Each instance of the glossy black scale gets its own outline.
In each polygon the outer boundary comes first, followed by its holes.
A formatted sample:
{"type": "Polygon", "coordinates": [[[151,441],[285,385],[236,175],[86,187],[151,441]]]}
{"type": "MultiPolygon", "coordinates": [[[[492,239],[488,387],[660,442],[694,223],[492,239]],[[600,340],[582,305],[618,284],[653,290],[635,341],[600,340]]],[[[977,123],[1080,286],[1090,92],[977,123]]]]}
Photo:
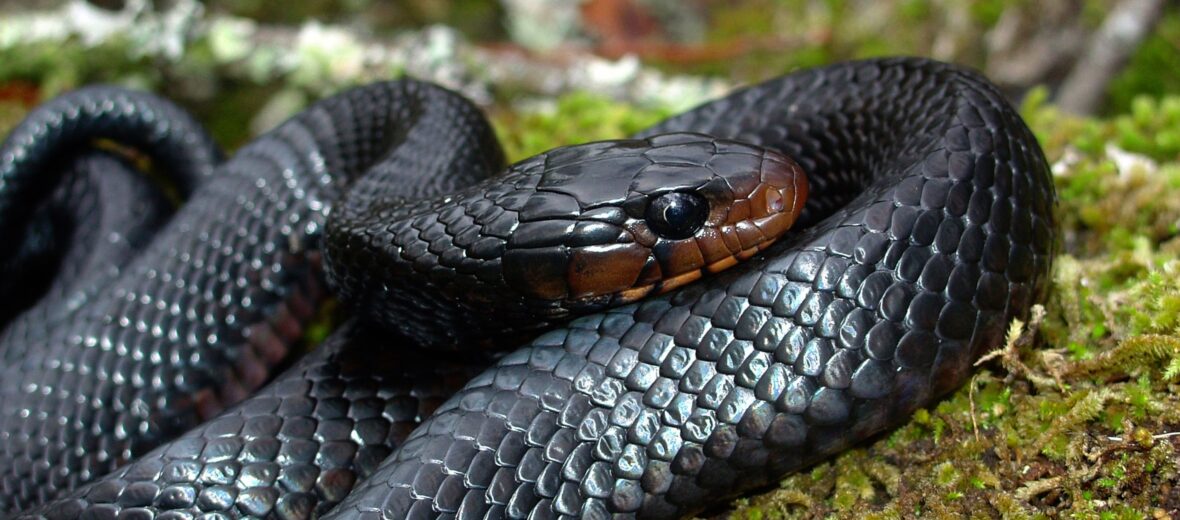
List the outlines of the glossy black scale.
{"type": "Polygon", "coordinates": [[[980,75],[945,64],[917,59],[885,59],[842,64],[801,72],[760,84],[671,119],[645,132],[692,131],[740,139],[785,151],[804,166],[812,186],[799,235],[728,273],[670,295],[586,318],[542,336],[468,385],[412,434],[403,446],[328,516],[334,518],[676,518],[777,479],[904,419],[911,411],[962,383],[977,355],[998,345],[1009,320],[1023,316],[1045,287],[1055,234],[1051,211],[1055,197],[1045,161],[1034,138],[1008,103],[980,75]],[[496,438],[518,431],[528,440],[507,457],[474,459],[461,467],[440,465],[439,453],[455,449],[497,452],[496,438]],[[542,433],[489,409],[507,393],[533,417],[548,417],[542,433]],[[462,500],[453,487],[431,486],[431,482],[464,482],[462,500]],[[539,459],[546,465],[522,475],[525,462],[539,459]],[[468,476],[490,474],[502,479],[471,481],[468,476]],[[494,374],[526,374],[506,381],[494,374]]]}
{"type": "MultiPolygon", "coordinates": [[[[778,479],[905,419],[910,412],[963,383],[978,355],[999,343],[1010,319],[1023,316],[1045,287],[1055,232],[1051,212],[1055,195],[1041,151],[1020,118],[984,78],[953,66],[918,58],[853,62],[804,71],[754,86],[659,124],[641,136],[687,130],[777,148],[797,160],[809,174],[811,194],[795,236],[725,273],[657,298],[589,315],[545,333],[477,375],[428,417],[405,413],[416,405],[383,385],[401,384],[345,377],[339,359],[355,355],[377,367],[382,360],[363,354],[372,345],[400,341],[390,336],[348,328],[257,397],[110,476],[30,512],[29,518],[79,518],[87,515],[182,519],[205,513],[305,518],[315,514],[331,518],[677,518],[778,479]],[[409,425],[425,419],[407,438],[387,426],[409,416],[409,425]]],[[[492,222],[498,207],[488,203],[467,211],[492,222]]],[[[561,214],[563,201],[518,210],[561,214]]],[[[452,214],[446,226],[458,226],[465,218],[452,214]]]]}
{"type": "MultiPolygon", "coordinates": [[[[240,150],[231,160],[222,163],[216,146],[192,119],[175,106],[151,95],[110,87],[89,87],[61,96],[34,110],[0,145],[0,238],[21,237],[28,225],[36,229],[39,205],[76,155],[91,153],[97,139],[114,141],[152,159],[152,167],[186,200],[166,222],[147,213],[127,220],[126,231],[138,234],[133,248],[90,247],[84,242],[73,244],[92,268],[78,278],[63,297],[55,290],[9,323],[0,337],[0,513],[22,511],[59,496],[137,458],[243,398],[267,380],[295,347],[325,295],[320,240],[330,204],[349,182],[384,156],[372,143],[385,141],[391,119],[406,127],[401,138],[450,143],[470,150],[491,142],[492,153],[456,155],[430,166],[456,170],[456,175],[426,177],[433,189],[449,189],[495,171],[499,154],[486,123],[468,102],[438,87],[412,82],[388,83],[319,104],[240,150]],[[418,114],[425,120],[449,121],[446,125],[415,125],[406,110],[419,104],[437,109],[418,114]]],[[[306,443],[283,444],[276,456],[306,463],[282,477],[304,493],[330,464],[353,464],[351,440],[319,450],[306,443]]],[[[247,489],[227,487],[241,477],[216,470],[208,475],[210,487],[194,489],[194,507],[234,507],[247,489]]],[[[95,192],[100,210],[109,213],[144,204],[143,175],[125,174],[141,179],[121,192],[117,177],[95,192]]],[[[96,511],[142,502],[145,486],[123,488],[105,481],[97,486],[96,511]]],[[[220,441],[196,456],[221,461],[232,447],[220,441]]],[[[338,497],[347,479],[328,478],[321,486],[325,497],[338,497]]],[[[173,490],[168,500],[185,502],[190,490],[173,490]]],[[[321,419],[334,419],[330,408],[307,410],[321,419]]],[[[315,505],[320,500],[302,496],[287,500],[315,505]]],[[[0,259],[20,269],[28,259],[0,259]]],[[[332,435],[352,430],[340,423],[332,435]]],[[[191,463],[171,469],[188,472],[191,463]]],[[[82,265],[67,257],[62,265],[82,265]]],[[[241,507],[256,507],[253,498],[241,507]]]]}

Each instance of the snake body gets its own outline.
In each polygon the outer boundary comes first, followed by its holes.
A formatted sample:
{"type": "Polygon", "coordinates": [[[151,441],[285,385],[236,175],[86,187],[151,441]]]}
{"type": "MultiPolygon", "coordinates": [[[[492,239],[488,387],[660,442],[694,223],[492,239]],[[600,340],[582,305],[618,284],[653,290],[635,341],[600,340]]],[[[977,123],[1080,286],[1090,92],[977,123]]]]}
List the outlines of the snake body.
{"type": "MultiPolygon", "coordinates": [[[[395,319],[428,312],[465,291],[448,289],[443,255],[411,255],[414,245],[397,245],[393,228],[342,207],[327,215],[328,199],[390,201],[384,181],[369,185],[361,171],[393,173],[408,165],[435,171],[486,172],[500,157],[461,151],[438,159],[423,155],[430,143],[479,144],[491,134],[472,111],[412,82],[323,102],[240,152],[229,162],[254,168],[220,167],[160,233],[168,247],[154,242],[128,266],[137,281],[161,279],[135,268],[155,251],[174,251],[169,228],[216,221],[233,210],[212,210],[214,199],[258,204],[265,197],[241,196],[265,185],[248,176],[274,172],[275,193],[301,193],[284,206],[298,209],[269,243],[271,254],[288,259],[281,274],[304,251],[314,266],[323,228],[342,232],[340,255],[328,254],[330,275],[365,321],[385,321],[381,329],[350,322],[320,348],[249,400],[101,479],[71,491],[2,490],[31,518],[193,518],[197,515],[380,518],[675,518],[775,480],[903,420],[910,412],[963,383],[979,353],[998,344],[1010,319],[1023,316],[1044,289],[1054,245],[1053,188],[1041,150],[1017,114],[983,77],[944,63],[904,58],[855,62],[799,72],[742,90],[657,125],[617,148],[653,147],[658,164],[701,167],[718,153],[742,147],[741,157],[790,157],[807,172],[810,195],[791,235],[760,253],[734,243],[725,273],[634,303],[624,296],[582,298],[572,284],[522,292],[566,303],[505,307],[507,330],[529,329],[519,310],[543,321],[555,309],[585,311],[620,304],[550,329],[483,370],[480,355],[456,363],[412,351],[410,343],[436,342],[454,350],[474,342],[470,336],[404,324],[395,319]],[[447,118],[446,136],[383,131],[379,113],[400,120],[430,121],[415,110],[447,118]],[[408,264],[374,275],[440,276],[402,285],[353,283],[391,260],[408,264]],[[439,290],[431,303],[375,304],[400,292],[418,296],[439,290]],[[480,372],[442,404],[437,401],[474,372],[480,372]],[[243,179],[225,192],[213,187],[237,176],[243,179]],[[316,171],[308,183],[287,171],[316,171]]],[[[51,419],[32,429],[18,410],[49,402],[53,414],[75,401],[55,395],[74,379],[43,380],[53,368],[121,397],[115,382],[156,381],[155,377],[110,378],[80,369],[91,360],[54,362],[67,351],[58,347],[27,362],[22,386],[4,386],[5,458],[20,439],[10,432],[60,432],[51,419]],[[33,402],[25,388],[48,388],[33,402]]],[[[232,356],[231,342],[253,343],[233,325],[252,322],[241,314],[213,314],[218,327],[198,359],[232,356]]],[[[289,304],[301,281],[270,282],[271,293],[228,294],[227,305],[249,296],[253,310],[289,304]]],[[[443,212],[417,226],[426,251],[456,244],[443,212]]],[[[524,166],[576,163],[563,149],[524,166]]],[[[624,283],[606,276],[612,288],[645,286],[646,266],[624,283]]],[[[527,246],[544,249],[579,244],[537,236],[527,246]]],[[[118,302],[151,302],[158,293],[138,289],[118,302]]],[[[42,451],[20,451],[26,464],[39,464],[42,451]]],[[[155,315],[125,313],[153,330],[155,315]]],[[[140,408],[114,398],[132,419],[140,408]]],[[[114,345],[104,355],[135,357],[114,345]]],[[[660,265],[654,246],[643,266],[660,265]]],[[[151,440],[163,437],[144,419],[151,440]]],[[[649,203],[661,194],[640,191],[649,203]]],[[[590,144],[577,157],[597,154],[590,144]]],[[[552,272],[573,273],[567,263],[552,272]]]]}

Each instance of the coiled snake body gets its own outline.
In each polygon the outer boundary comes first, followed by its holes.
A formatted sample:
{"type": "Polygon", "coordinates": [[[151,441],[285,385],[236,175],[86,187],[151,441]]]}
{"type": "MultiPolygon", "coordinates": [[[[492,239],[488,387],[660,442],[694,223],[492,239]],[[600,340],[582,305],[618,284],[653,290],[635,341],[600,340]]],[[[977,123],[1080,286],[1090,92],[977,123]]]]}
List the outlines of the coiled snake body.
{"type": "MultiPolygon", "coordinates": [[[[500,154],[477,111],[444,91],[411,81],[357,89],[320,103],[207,172],[176,175],[194,194],[149,243],[65,320],[15,337],[6,329],[0,403],[0,505],[30,518],[360,517],[369,518],[674,518],[767,483],[904,420],[908,413],[961,384],[979,353],[998,344],[1010,319],[1022,316],[1043,290],[1054,245],[1053,189],[1040,147],[1010,105],[980,76],[943,63],[906,58],[855,62],[800,72],[745,89],[659,124],[632,140],[553,150],[472,188],[462,188],[499,169],[500,154]],[[143,453],[269,378],[323,292],[317,281],[325,243],[329,278],[358,316],[261,391],[186,434],[143,453]],[[509,345],[526,334],[541,335],[494,361],[454,349],[509,345]],[[458,176],[430,176],[415,195],[392,188],[406,172],[460,172],[458,176]],[[759,254],[797,215],[790,202],[810,191],[795,230],[759,254]],[[580,175],[625,170],[628,182],[579,182],[580,175]],[[732,266],[728,271],[682,287],[702,274],[732,266]],[[809,186],[800,183],[792,158],[807,173],[809,186]]],[[[68,118],[19,127],[0,152],[0,233],[36,214],[20,198],[52,187],[32,174],[35,143],[75,131],[68,118]]],[[[167,169],[178,157],[166,131],[134,140],[167,169]]],[[[122,129],[117,102],[65,113],[122,129]]]]}

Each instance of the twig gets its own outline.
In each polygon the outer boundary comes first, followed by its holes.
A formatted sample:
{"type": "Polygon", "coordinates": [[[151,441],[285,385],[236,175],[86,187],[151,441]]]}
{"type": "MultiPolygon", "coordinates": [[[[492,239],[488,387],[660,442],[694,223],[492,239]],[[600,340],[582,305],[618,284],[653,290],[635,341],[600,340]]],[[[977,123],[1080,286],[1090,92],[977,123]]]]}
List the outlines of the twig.
{"type": "MultiPolygon", "coordinates": [[[[1167,433],[1151,435],[1152,440],[1160,440],[1180,436],[1180,432],[1169,432],[1167,433]]],[[[1124,438],[1120,436],[1108,436],[1107,439],[1113,442],[1123,442],[1124,438]]]]}
{"type": "Polygon", "coordinates": [[[1029,482],[1015,491],[1015,495],[1019,500],[1027,501],[1034,497],[1048,492],[1061,486],[1064,480],[1064,476],[1054,476],[1029,482]]]}
{"type": "Polygon", "coordinates": [[[999,358],[1001,365],[1013,375],[1022,376],[1037,387],[1042,389],[1055,388],[1059,390],[1064,390],[1060,381],[1036,373],[1025,364],[1020,358],[1020,349],[1031,345],[1038,329],[1044,319],[1046,312],[1043,306],[1039,304],[1033,306],[1029,323],[1026,327],[1024,322],[1014,319],[1009,328],[1004,346],[991,351],[980,357],[973,366],[979,366],[991,360],[999,358]]]}
{"type": "Polygon", "coordinates": [[[979,429],[976,414],[975,396],[976,390],[976,382],[979,375],[977,372],[972,378],[970,384],[969,393],[970,415],[972,423],[972,427],[976,442],[980,441],[979,429]]]}

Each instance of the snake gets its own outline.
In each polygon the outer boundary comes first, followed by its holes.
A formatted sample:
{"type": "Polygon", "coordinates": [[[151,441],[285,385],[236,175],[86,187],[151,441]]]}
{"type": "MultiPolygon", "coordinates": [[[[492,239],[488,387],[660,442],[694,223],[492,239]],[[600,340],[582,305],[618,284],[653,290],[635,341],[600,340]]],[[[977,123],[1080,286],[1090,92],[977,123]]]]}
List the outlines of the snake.
{"type": "MultiPolygon", "coordinates": [[[[1056,244],[1055,193],[1043,152],[1020,116],[985,77],[963,67],[921,58],[883,58],[806,69],[746,87],[621,140],[558,148],[503,169],[493,132],[474,107],[443,89],[409,79],[351,90],[316,104],[200,176],[189,198],[111,283],[111,302],[93,299],[79,310],[85,328],[68,321],[47,328],[65,335],[32,349],[0,385],[3,504],[17,518],[678,518],[768,485],[888,429],[965,382],[980,354],[999,345],[1011,320],[1022,318],[1045,292],[1056,244]],[[349,317],[323,344],[273,378],[327,292],[339,294],[349,317]],[[398,179],[407,172],[459,172],[411,183],[398,179]],[[248,398],[246,388],[271,382],[248,398]],[[605,181],[579,182],[597,172],[605,181]]],[[[28,192],[47,166],[30,175],[18,151],[62,129],[61,117],[32,118],[0,147],[0,191],[28,192]]],[[[111,109],[110,92],[98,103],[67,99],[58,114],[105,121],[117,129],[127,117],[156,125],[168,119],[111,109]]],[[[35,213],[19,205],[29,196],[0,196],[0,223],[35,213]]]]}
{"type": "MultiPolygon", "coordinates": [[[[111,280],[86,278],[96,294],[50,326],[27,314],[20,318],[43,326],[5,337],[0,347],[13,362],[5,367],[7,414],[3,422],[6,474],[16,510],[123,464],[177,430],[185,430],[261,384],[284,357],[316,303],[320,255],[333,251],[333,263],[425,264],[469,276],[465,283],[423,286],[420,300],[465,291],[494,292],[495,314],[505,316],[497,331],[526,311],[551,319],[625,302],[690,281],[704,270],[720,270],[754,253],[785,231],[798,213],[806,187],[795,163],[770,151],[697,134],[668,134],[656,139],[613,141],[555,150],[516,165],[493,180],[456,190],[437,186],[438,181],[467,182],[499,171],[501,154],[485,120],[455,126],[454,115],[479,114],[469,102],[437,87],[405,80],[357,89],[308,111],[204,174],[185,173],[210,156],[208,139],[191,130],[191,121],[174,121],[161,99],[124,91],[86,89],[62,96],[28,118],[8,139],[10,201],[29,200],[51,179],[49,159],[88,138],[120,139],[128,126],[175,128],[134,135],[151,137],[126,143],[143,147],[180,186],[191,186],[187,202],[111,280]],[[539,255],[568,255],[566,271],[529,272],[539,255]],[[354,238],[322,242],[323,216],[335,206],[333,225],[354,238]],[[200,157],[181,157],[174,149],[192,141],[200,157]],[[371,235],[397,249],[368,251],[371,235]],[[327,203],[334,189],[348,194],[340,204],[327,203]],[[195,349],[169,352],[178,339],[195,349]],[[512,287],[512,280],[526,276],[535,284],[512,287]],[[679,158],[685,153],[703,162],[690,165],[679,158]],[[604,256],[613,260],[607,271],[598,263],[604,256]],[[469,136],[466,147],[453,136],[469,136]],[[441,245],[435,235],[454,238],[441,245]],[[567,286],[556,293],[552,281],[567,286]]],[[[105,207],[121,208],[142,198],[111,186],[105,207]]],[[[411,287],[389,288],[367,269],[365,286],[413,297],[411,287]]],[[[86,246],[92,263],[113,263],[119,259],[86,246]]],[[[345,292],[354,285],[349,278],[335,280],[345,292]]]]}

